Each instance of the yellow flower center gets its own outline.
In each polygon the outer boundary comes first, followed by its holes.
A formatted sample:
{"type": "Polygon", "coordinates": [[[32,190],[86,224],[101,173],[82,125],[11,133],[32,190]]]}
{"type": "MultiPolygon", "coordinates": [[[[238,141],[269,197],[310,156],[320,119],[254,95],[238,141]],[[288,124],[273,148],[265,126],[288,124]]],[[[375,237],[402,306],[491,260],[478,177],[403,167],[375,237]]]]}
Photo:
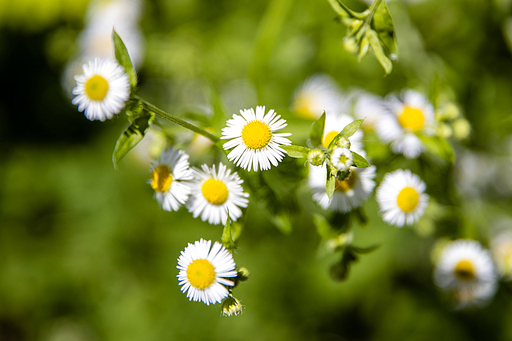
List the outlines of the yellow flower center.
{"type": "Polygon", "coordinates": [[[313,112],[310,109],[313,103],[313,97],[309,95],[305,94],[300,94],[295,100],[293,104],[293,110],[300,116],[307,118],[314,118],[315,116],[313,112]]]}
{"type": "Polygon", "coordinates": [[[403,128],[410,130],[415,133],[420,131],[424,127],[425,118],[421,109],[409,107],[410,106],[405,106],[402,112],[398,117],[398,121],[403,128]]]}
{"type": "Polygon", "coordinates": [[[331,141],[340,133],[336,131],[332,131],[325,135],[323,142],[323,146],[326,148],[328,148],[328,147],[331,142],[331,141]]]}
{"type": "Polygon", "coordinates": [[[162,165],[155,168],[152,173],[151,180],[151,186],[155,191],[162,192],[167,192],[169,189],[173,180],[172,174],[169,168],[164,165],[162,165]]]}
{"type": "Polygon", "coordinates": [[[260,121],[251,121],[245,125],[242,131],[242,138],[246,146],[251,149],[257,150],[263,148],[267,146],[271,139],[272,133],[269,128],[266,124],[260,121]]]}
{"type": "Polygon", "coordinates": [[[86,81],[85,88],[85,93],[91,100],[100,101],[104,99],[109,89],[109,85],[106,79],[99,75],[94,75],[86,81]]]}
{"type": "Polygon", "coordinates": [[[227,187],[222,181],[213,179],[209,179],[203,183],[202,188],[202,193],[205,199],[210,203],[214,205],[220,205],[226,202],[227,198],[228,198],[229,192],[227,187]]]}
{"type": "Polygon", "coordinates": [[[474,268],[471,262],[467,260],[462,260],[456,265],[455,270],[455,274],[459,279],[464,280],[471,280],[475,277],[474,268]]]}
{"type": "Polygon", "coordinates": [[[214,283],[215,279],[215,270],[212,264],[208,260],[204,259],[197,259],[190,263],[186,271],[188,280],[192,286],[198,289],[203,289],[207,288],[214,283]]]}
{"type": "Polygon", "coordinates": [[[404,187],[400,192],[397,197],[397,204],[402,211],[406,213],[408,213],[414,210],[417,206],[419,202],[419,194],[414,188],[410,187],[404,187]]]}
{"type": "Polygon", "coordinates": [[[344,180],[343,181],[335,180],[335,191],[339,192],[344,193],[350,190],[355,186],[356,180],[356,173],[355,171],[351,169],[349,176],[344,180]]]}

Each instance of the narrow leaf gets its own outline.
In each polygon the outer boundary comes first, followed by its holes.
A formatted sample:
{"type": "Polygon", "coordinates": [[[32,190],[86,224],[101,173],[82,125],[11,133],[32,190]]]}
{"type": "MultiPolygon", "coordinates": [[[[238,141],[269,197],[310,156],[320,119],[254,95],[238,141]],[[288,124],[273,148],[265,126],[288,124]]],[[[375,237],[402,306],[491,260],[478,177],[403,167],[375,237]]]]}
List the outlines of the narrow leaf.
{"type": "Polygon", "coordinates": [[[365,168],[370,166],[370,165],[366,159],[364,157],[357,153],[353,151],[351,151],[353,157],[353,161],[354,165],[358,168],[365,168]]]}
{"type": "Polygon", "coordinates": [[[347,7],[339,0],[328,0],[331,5],[334,11],[343,17],[350,18],[364,19],[364,18],[367,13],[367,11],[366,11],[362,13],[355,12],[351,10],[347,7]]]}
{"type": "Polygon", "coordinates": [[[130,84],[132,89],[136,88],[137,82],[137,76],[126,47],[119,35],[113,29],[113,39],[116,59],[121,66],[123,66],[129,78],[130,84]]]}
{"type": "Polygon", "coordinates": [[[333,234],[332,229],[329,223],[326,218],[322,215],[314,212],[313,217],[313,222],[316,228],[318,233],[322,238],[327,240],[328,239],[332,238],[333,234]]]}
{"type": "Polygon", "coordinates": [[[289,156],[295,158],[306,158],[309,152],[309,149],[305,147],[301,146],[289,145],[285,145],[280,147],[286,151],[289,156]]]}
{"type": "Polygon", "coordinates": [[[232,235],[232,227],[231,220],[228,216],[228,218],[224,227],[221,239],[223,246],[228,250],[233,250],[237,247],[233,240],[232,235]]]}
{"type": "Polygon", "coordinates": [[[393,21],[385,1],[382,1],[376,10],[373,19],[372,23],[372,27],[377,33],[379,38],[382,43],[384,48],[386,51],[386,55],[390,57],[390,59],[397,59],[397,51],[395,39],[395,35],[393,21]]]}
{"type": "Polygon", "coordinates": [[[142,140],[144,136],[149,128],[155,116],[151,114],[147,114],[136,119],[125,130],[120,136],[117,141],[113,151],[112,160],[115,169],[118,169],[118,164],[125,155],[142,140]]]}
{"type": "Polygon", "coordinates": [[[337,143],[340,138],[345,138],[347,139],[353,135],[359,129],[362,124],[364,120],[365,119],[359,119],[352,122],[345,126],[341,132],[333,138],[333,139],[330,143],[328,148],[330,149],[334,147],[337,143]]]}
{"type": "Polygon", "coordinates": [[[441,83],[439,75],[437,72],[435,72],[432,80],[430,86],[430,93],[429,98],[430,96],[430,101],[435,109],[437,107],[437,103],[440,93],[441,87],[441,83]]]}
{"type": "Polygon", "coordinates": [[[326,191],[329,199],[331,199],[333,195],[335,188],[336,177],[335,173],[331,172],[331,168],[328,164],[327,166],[327,172],[326,191]]]}
{"type": "Polygon", "coordinates": [[[316,121],[313,124],[311,128],[310,135],[311,144],[316,147],[321,145],[322,143],[324,131],[325,119],[326,116],[325,111],[320,118],[316,121]]]}
{"type": "Polygon", "coordinates": [[[374,30],[368,29],[366,32],[366,36],[373,51],[377,59],[386,72],[386,74],[390,74],[392,70],[393,66],[391,61],[386,55],[377,34],[374,30]]]}
{"type": "Polygon", "coordinates": [[[283,234],[288,235],[292,232],[292,224],[290,218],[287,214],[280,214],[271,217],[271,221],[283,234]]]}

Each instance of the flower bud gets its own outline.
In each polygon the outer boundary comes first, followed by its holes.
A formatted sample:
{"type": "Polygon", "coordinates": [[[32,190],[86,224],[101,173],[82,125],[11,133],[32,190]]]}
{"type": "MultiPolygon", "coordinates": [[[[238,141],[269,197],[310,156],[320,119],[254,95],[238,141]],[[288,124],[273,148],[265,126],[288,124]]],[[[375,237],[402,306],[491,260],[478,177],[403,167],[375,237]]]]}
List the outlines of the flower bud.
{"type": "Polygon", "coordinates": [[[466,119],[462,118],[459,118],[453,122],[453,131],[454,137],[460,140],[465,139],[468,137],[471,131],[471,127],[469,123],[466,119]]]}
{"type": "Polygon", "coordinates": [[[341,148],[350,149],[351,145],[350,141],[346,138],[341,137],[338,141],[337,140],[336,146],[341,148]]]}
{"type": "Polygon", "coordinates": [[[307,159],[308,162],[315,166],[320,166],[324,163],[325,159],[325,155],[323,151],[318,149],[313,149],[308,152],[307,159]]]}
{"type": "Polygon", "coordinates": [[[243,309],[243,306],[239,300],[235,298],[232,294],[230,294],[222,301],[221,312],[222,316],[230,317],[231,316],[236,316],[242,313],[243,309]]]}
{"type": "Polygon", "coordinates": [[[357,41],[354,37],[345,37],[343,40],[343,45],[346,51],[353,54],[357,54],[359,51],[359,47],[357,41]]]}
{"type": "Polygon", "coordinates": [[[448,138],[452,136],[452,129],[448,124],[442,123],[437,127],[437,132],[439,136],[444,138],[448,138]]]}
{"type": "Polygon", "coordinates": [[[248,280],[250,274],[249,270],[245,267],[241,267],[238,271],[237,275],[237,279],[240,281],[244,281],[248,280]]]}

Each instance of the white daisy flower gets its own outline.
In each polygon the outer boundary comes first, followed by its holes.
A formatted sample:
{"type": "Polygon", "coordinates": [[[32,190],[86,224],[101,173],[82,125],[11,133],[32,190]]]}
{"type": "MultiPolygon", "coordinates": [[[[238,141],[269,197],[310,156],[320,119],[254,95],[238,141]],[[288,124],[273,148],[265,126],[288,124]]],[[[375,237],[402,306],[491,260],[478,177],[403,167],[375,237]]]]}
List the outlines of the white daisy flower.
{"type": "Polygon", "coordinates": [[[374,179],[376,175],[376,167],[372,166],[365,168],[359,168],[351,167],[350,175],[345,180],[341,181],[336,180],[335,190],[330,200],[326,191],[326,168],[325,163],[321,166],[316,166],[310,165],[308,183],[313,193],[313,200],[319,204],[322,208],[344,213],[348,212],[355,208],[360,207],[367,199],[375,187],[374,179]]]}
{"type": "Polygon", "coordinates": [[[271,168],[271,164],[275,167],[284,158],[285,152],[279,145],[290,145],[291,141],[284,137],[292,135],[289,133],[274,133],[287,126],[286,121],[276,114],[272,109],[265,115],[265,106],[258,106],[255,111],[252,109],[239,110],[241,115],[234,114],[232,119],[229,119],[226,123],[226,127],[222,129],[222,134],[221,139],[231,139],[222,146],[226,150],[234,148],[228,155],[228,159],[237,165],[245,169],[258,171],[258,169],[267,170],[271,168]]]}
{"type": "MultiPolygon", "coordinates": [[[[351,116],[341,113],[327,112],[325,121],[324,130],[322,141],[322,145],[327,148],[332,140],[342,131],[344,127],[355,120],[351,116]]],[[[352,150],[363,156],[367,155],[364,150],[362,141],[363,137],[363,132],[359,130],[349,138],[351,145],[350,150],[352,150]]]]}
{"type": "Polygon", "coordinates": [[[408,170],[399,170],[386,174],[376,192],[376,199],[379,205],[381,215],[383,220],[388,223],[400,227],[406,225],[410,225],[418,221],[423,214],[428,204],[429,196],[425,194],[426,186],[424,182],[415,174],[408,170]]]}
{"type": "Polygon", "coordinates": [[[370,130],[374,130],[382,114],[384,114],[385,110],[383,106],[383,99],[379,96],[373,94],[367,93],[361,93],[358,97],[355,103],[354,108],[354,116],[358,119],[365,119],[363,123],[362,128],[370,130]]]}
{"type": "Polygon", "coordinates": [[[497,288],[497,279],[493,262],[488,251],[484,250],[478,242],[471,240],[457,240],[447,245],[441,253],[434,270],[434,280],[437,286],[444,290],[452,292],[461,305],[461,307],[471,304],[480,304],[484,303],[493,296],[497,288]]]}
{"type": "Polygon", "coordinates": [[[432,128],[434,121],[434,108],[421,93],[408,89],[403,91],[400,98],[395,95],[388,95],[385,100],[385,105],[387,112],[380,117],[380,121],[377,125],[377,133],[382,140],[387,143],[391,143],[391,148],[394,153],[401,154],[410,159],[418,157],[425,148],[420,139],[414,134],[419,133],[429,135],[435,132],[432,128]]]}
{"type": "Polygon", "coordinates": [[[128,77],[123,67],[118,64],[114,59],[101,59],[97,58],[82,66],[84,74],[75,76],[77,85],[72,92],[75,96],[72,101],[73,104],[78,106],[78,111],[83,112],[89,120],[101,120],[110,119],[124,108],[126,102],[129,98],[130,94],[130,86],[128,77]]]}
{"type": "Polygon", "coordinates": [[[344,171],[348,170],[353,163],[353,158],[352,154],[349,149],[345,148],[340,148],[338,147],[333,150],[331,155],[331,159],[330,159],[333,166],[339,171],[344,171]]]}
{"type": "Polygon", "coordinates": [[[233,281],[227,278],[233,278],[237,276],[237,271],[235,271],[235,263],[231,254],[219,243],[216,241],[211,249],[211,241],[206,241],[202,239],[192,244],[188,244],[178,259],[178,264],[179,274],[177,275],[182,292],[186,293],[187,297],[191,301],[201,301],[208,305],[218,303],[229,294],[226,286],[234,286],[233,281]]]}
{"type": "Polygon", "coordinates": [[[192,171],[189,168],[188,155],[179,149],[170,148],[163,151],[159,159],[152,163],[151,174],[151,178],[147,181],[155,191],[154,196],[164,211],[177,211],[181,205],[187,201],[190,193],[190,189],[188,181],[193,179],[192,171]]]}
{"type": "Polygon", "coordinates": [[[295,90],[290,110],[303,117],[313,119],[317,119],[322,115],[324,111],[329,112],[339,112],[343,110],[345,105],[343,98],[337,87],[336,83],[330,76],[323,74],[315,74],[308,78],[295,90]]]}
{"type": "Polygon", "coordinates": [[[237,173],[233,173],[223,164],[219,162],[219,168],[217,173],[214,164],[211,169],[206,165],[202,166],[203,171],[197,169],[193,169],[194,179],[191,185],[191,196],[186,206],[196,219],[200,214],[203,221],[207,220],[211,224],[226,224],[228,216],[231,220],[236,221],[242,214],[241,208],[247,207],[249,194],[243,192],[242,181],[237,173]]]}
{"type": "Polygon", "coordinates": [[[496,235],[492,240],[490,245],[492,254],[498,270],[501,276],[508,281],[512,280],[512,230],[508,229],[496,235]]]}

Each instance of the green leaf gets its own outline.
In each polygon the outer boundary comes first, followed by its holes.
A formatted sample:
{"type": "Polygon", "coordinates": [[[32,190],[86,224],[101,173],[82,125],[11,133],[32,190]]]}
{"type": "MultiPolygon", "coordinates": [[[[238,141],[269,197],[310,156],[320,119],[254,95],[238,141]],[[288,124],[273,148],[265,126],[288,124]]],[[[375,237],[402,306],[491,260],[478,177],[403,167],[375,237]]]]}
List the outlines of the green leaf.
{"type": "Polygon", "coordinates": [[[390,74],[392,70],[393,66],[391,61],[386,55],[377,34],[374,30],[368,29],[366,32],[366,36],[373,51],[377,59],[386,72],[386,74],[390,74]]]}
{"type": "Polygon", "coordinates": [[[432,104],[434,108],[436,108],[441,89],[441,83],[439,75],[437,72],[435,72],[432,80],[430,86],[430,93],[429,98],[430,96],[430,101],[432,104]]]}
{"type": "Polygon", "coordinates": [[[350,246],[351,251],[355,252],[353,253],[363,254],[367,254],[372,252],[378,249],[381,246],[378,244],[368,247],[364,248],[352,246],[350,246]]]}
{"type": "Polygon", "coordinates": [[[333,237],[333,232],[331,227],[329,223],[326,218],[322,215],[317,213],[313,213],[313,222],[316,228],[319,235],[324,239],[329,239],[333,237]]]}
{"type": "Polygon", "coordinates": [[[311,128],[310,135],[311,144],[316,147],[322,145],[323,136],[324,132],[325,119],[326,115],[325,110],[324,112],[318,120],[313,123],[311,128]]]}
{"type": "Polygon", "coordinates": [[[351,151],[353,157],[353,161],[354,165],[358,168],[365,168],[370,166],[370,165],[366,159],[364,157],[357,153],[353,151],[351,151]]]}
{"type": "Polygon", "coordinates": [[[210,98],[213,110],[213,115],[211,121],[211,125],[216,133],[220,133],[221,129],[225,126],[226,119],[226,115],[222,101],[215,87],[212,84],[210,87],[210,98]]]}
{"type": "Polygon", "coordinates": [[[378,8],[377,8],[373,18],[372,24],[372,28],[377,32],[379,38],[382,43],[384,48],[386,51],[386,55],[393,59],[397,58],[397,50],[396,46],[394,28],[393,21],[385,1],[382,1],[378,8]]]}
{"type": "Polygon", "coordinates": [[[309,149],[305,147],[301,146],[289,145],[285,145],[283,146],[279,146],[284,150],[285,150],[290,157],[297,158],[307,158],[308,152],[309,154],[309,149]]]}
{"type": "Polygon", "coordinates": [[[118,164],[125,155],[142,140],[154,119],[154,115],[147,113],[145,115],[134,119],[132,123],[125,130],[120,136],[117,141],[112,155],[112,161],[115,169],[118,169],[118,164]]]}
{"type": "Polygon", "coordinates": [[[292,232],[292,224],[289,215],[283,213],[271,217],[271,221],[283,234],[288,235],[292,232]]]}
{"type": "Polygon", "coordinates": [[[334,147],[337,143],[340,138],[345,138],[347,139],[353,135],[359,129],[362,124],[364,120],[365,119],[359,119],[352,122],[345,126],[341,132],[333,138],[333,139],[330,143],[328,148],[330,149],[334,147]]]}
{"type": "Polygon", "coordinates": [[[433,136],[417,135],[418,137],[423,143],[429,152],[439,157],[452,164],[453,164],[455,159],[455,155],[452,147],[445,138],[438,136],[433,136]]]}
{"type": "Polygon", "coordinates": [[[360,223],[363,227],[367,227],[369,222],[368,218],[362,206],[358,208],[353,210],[353,212],[356,217],[360,223]]]}
{"type": "Polygon", "coordinates": [[[223,245],[227,250],[231,251],[235,249],[236,249],[236,244],[233,239],[232,232],[231,218],[230,220],[229,216],[224,227],[221,239],[223,245]]]}
{"type": "Polygon", "coordinates": [[[331,266],[330,273],[332,279],[338,281],[345,280],[348,276],[352,263],[358,261],[358,256],[353,252],[352,252],[351,248],[345,248],[342,255],[340,261],[331,266]]]}
{"type": "Polygon", "coordinates": [[[136,87],[137,83],[137,76],[126,47],[119,35],[113,29],[113,39],[116,59],[121,66],[123,66],[129,78],[130,83],[132,90],[136,87]]]}
{"type": "Polygon", "coordinates": [[[335,189],[336,175],[335,173],[331,171],[331,168],[328,164],[327,167],[327,172],[326,177],[327,175],[326,187],[326,191],[329,199],[331,199],[333,195],[335,189]]]}

